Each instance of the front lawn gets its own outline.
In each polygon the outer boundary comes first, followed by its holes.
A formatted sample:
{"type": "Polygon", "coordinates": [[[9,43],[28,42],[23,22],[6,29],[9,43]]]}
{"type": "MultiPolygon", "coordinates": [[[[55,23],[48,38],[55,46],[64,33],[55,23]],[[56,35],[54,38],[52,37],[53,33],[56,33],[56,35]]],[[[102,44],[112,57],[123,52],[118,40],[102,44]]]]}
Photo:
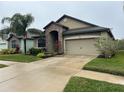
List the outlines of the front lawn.
{"type": "Polygon", "coordinates": [[[20,54],[9,54],[7,55],[0,55],[0,60],[9,61],[22,62],[26,62],[27,63],[35,61],[42,59],[35,56],[28,55],[20,54]]]}
{"type": "Polygon", "coordinates": [[[65,92],[123,92],[124,90],[124,85],[114,84],[102,81],[101,81],[90,79],[85,78],[81,77],[72,77],[69,81],[65,88],[64,89],[65,92]]]}
{"type": "Polygon", "coordinates": [[[91,61],[84,66],[83,69],[96,71],[110,73],[111,74],[120,75],[124,75],[124,51],[121,51],[119,52],[113,57],[109,59],[100,58],[96,58],[91,61]]]}
{"type": "Polygon", "coordinates": [[[0,68],[8,67],[6,66],[8,65],[1,64],[0,63],[0,68]]]}

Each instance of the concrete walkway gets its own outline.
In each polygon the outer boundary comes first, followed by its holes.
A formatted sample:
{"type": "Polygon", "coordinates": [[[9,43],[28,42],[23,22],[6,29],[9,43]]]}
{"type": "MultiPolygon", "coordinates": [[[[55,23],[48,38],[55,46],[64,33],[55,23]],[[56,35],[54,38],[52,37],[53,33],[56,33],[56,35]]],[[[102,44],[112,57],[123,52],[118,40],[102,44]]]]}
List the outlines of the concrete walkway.
{"type": "Polygon", "coordinates": [[[83,70],[78,73],[73,76],[76,76],[83,77],[97,80],[104,81],[112,83],[120,84],[124,85],[124,77],[123,76],[119,76],[105,73],[98,72],[85,70],[83,70]]]}

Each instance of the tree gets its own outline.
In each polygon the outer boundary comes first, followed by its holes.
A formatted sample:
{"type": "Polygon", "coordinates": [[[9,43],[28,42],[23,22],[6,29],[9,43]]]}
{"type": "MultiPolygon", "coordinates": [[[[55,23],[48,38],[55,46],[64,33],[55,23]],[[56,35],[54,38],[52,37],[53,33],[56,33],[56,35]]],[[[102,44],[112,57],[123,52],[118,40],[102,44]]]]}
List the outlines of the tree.
{"type": "Polygon", "coordinates": [[[106,58],[110,58],[113,54],[114,56],[116,52],[117,52],[118,48],[118,42],[109,38],[110,37],[100,37],[97,42],[96,45],[96,46],[104,57],[106,58]]]}
{"type": "Polygon", "coordinates": [[[24,38],[24,45],[25,55],[26,53],[26,30],[31,24],[34,20],[33,16],[30,14],[23,15],[19,13],[14,14],[12,17],[7,17],[3,18],[1,22],[4,24],[6,22],[8,22],[10,24],[10,28],[11,30],[10,31],[15,33],[20,36],[23,36],[24,38]]]}
{"type": "Polygon", "coordinates": [[[118,46],[119,50],[124,50],[124,39],[120,39],[122,40],[118,40],[118,46]]]}

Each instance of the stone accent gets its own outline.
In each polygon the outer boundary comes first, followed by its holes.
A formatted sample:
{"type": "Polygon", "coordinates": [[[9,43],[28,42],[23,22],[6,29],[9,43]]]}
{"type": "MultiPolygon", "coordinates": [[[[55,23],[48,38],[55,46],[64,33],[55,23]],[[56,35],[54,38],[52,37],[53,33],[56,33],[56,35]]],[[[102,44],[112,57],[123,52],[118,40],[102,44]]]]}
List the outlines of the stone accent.
{"type": "Polygon", "coordinates": [[[63,43],[64,45],[63,40],[63,33],[62,35],[63,31],[67,30],[63,27],[58,25],[57,25],[53,23],[54,24],[52,24],[45,29],[46,43],[46,47],[47,51],[51,53],[55,51],[52,50],[52,46],[51,39],[52,39],[50,33],[50,32],[55,31],[59,32],[58,33],[58,39],[60,46],[58,52],[60,53],[64,53],[64,47],[63,43]]]}

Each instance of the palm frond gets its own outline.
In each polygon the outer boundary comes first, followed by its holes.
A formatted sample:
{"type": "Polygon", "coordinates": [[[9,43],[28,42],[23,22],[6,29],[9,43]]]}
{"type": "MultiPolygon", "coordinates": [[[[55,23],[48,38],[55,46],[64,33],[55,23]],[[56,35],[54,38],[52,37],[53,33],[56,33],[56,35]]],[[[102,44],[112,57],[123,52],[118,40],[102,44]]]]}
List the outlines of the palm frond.
{"type": "Polygon", "coordinates": [[[11,18],[9,17],[4,17],[1,21],[2,25],[3,24],[6,22],[4,21],[11,22],[11,18]]]}
{"type": "Polygon", "coordinates": [[[30,14],[26,14],[28,15],[25,15],[25,20],[27,24],[28,27],[34,20],[34,17],[30,14]]]}

